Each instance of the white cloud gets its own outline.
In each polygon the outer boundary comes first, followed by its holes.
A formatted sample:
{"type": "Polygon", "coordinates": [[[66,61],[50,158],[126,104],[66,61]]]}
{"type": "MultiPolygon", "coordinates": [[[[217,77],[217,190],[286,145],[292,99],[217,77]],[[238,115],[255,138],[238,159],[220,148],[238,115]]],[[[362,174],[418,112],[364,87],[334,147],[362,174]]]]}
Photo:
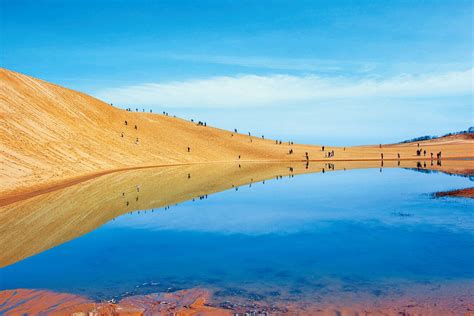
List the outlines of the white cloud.
{"type": "Polygon", "coordinates": [[[468,95],[472,95],[473,69],[469,70],[431,74],[413,75],[407,74],[383,78],[352,78],[337,76],[332,77],[311,75],[298,76],[290,75],[253,75],[223,76],[200,79],[159,83],[149,83],[101,90],[94,94],[100,99],[122,105],[138,105],[176,107],[202,107],[217,108],[263,106],[272,106],[284,104],[301,104],[321,100],[390,97],[426,97],[468,95]]]}

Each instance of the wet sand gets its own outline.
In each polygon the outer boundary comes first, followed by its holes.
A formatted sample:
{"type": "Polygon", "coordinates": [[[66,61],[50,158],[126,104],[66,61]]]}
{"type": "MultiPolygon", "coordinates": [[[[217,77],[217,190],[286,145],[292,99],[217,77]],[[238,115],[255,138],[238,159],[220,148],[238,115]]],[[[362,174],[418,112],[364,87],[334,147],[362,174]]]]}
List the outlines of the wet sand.
{"type": "Polygon", "coordinates": [[[50,315],[186,315],[230,315],[252,313],[263,315],[398,315],[474,315],[474,299],[471,294],[473,285],[469,286],[462,290],[448,286],[441,291],[419,294],[414,290],[400,296],[389,296],[378,298],[366,297],[352,304],[345,304],[334,300],[326,302],[294,301],[274,300],[270,301],[252,300],[236,297],[217,300],[209,289],[196,288],[168,293],[153,293],[145,295],[134,295],[125,297],[118,301],[98,302],[76,295],[40,290],[32,290],[24,289],[0,291],[0,311],[5,315],[17,315],[22,314],[35,315],[46,312],[50,315]]]}
{"type": "Polygon", "coordinates": [[[67,294],[41,290],[35,290],[19,289],[17,290],[0,291],[0,311],[5,315],[35,315],[47,313],[49,315],[73,315],[77,316],[81,315],[107,315],[114,316],[125,315],[129,316],[148,315],[199,315],[203,313],[207,315],[233,315],[230,311],[205,305],[210,295],[206,290],[198,289],[184,290],[172,293],[162,293],[136,296],[124,298],[119,302],[96,302],[78,295],[67,294]]]}

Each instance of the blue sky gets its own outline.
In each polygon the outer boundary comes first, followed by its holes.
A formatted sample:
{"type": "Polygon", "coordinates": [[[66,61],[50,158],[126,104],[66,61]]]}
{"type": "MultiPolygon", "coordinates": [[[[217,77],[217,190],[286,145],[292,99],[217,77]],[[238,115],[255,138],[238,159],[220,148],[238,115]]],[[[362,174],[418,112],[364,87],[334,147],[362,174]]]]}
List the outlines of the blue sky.
{"type": "Polygon", "coordinates": [[[203,120],[215,126],[242,130],[277,138],[290,138],[300,142],[336,144],[352,144],[390,142],[427,134],[437,134],[466,129],[473,124],[472,66],[473,50],[473,5],[470,1],[202,1],[44,1],[1,0],[1,66],[88,93],[121,107],[147,108],[159,112],[164,110],[182,117],[203,120]]]}

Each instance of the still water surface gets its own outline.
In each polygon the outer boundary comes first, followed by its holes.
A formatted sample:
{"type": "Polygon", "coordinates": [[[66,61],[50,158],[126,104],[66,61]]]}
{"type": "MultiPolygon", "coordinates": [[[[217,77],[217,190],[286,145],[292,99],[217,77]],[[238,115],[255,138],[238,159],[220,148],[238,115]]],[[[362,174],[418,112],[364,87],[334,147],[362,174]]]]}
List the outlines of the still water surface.
{"type": "Polygon", "coordinates": [[[88,234],[4,268],[0,272],[1,289],[34,288],[81,294],[100,299],[188,288],[198,286],[214,289],[216,298],[237,296],[259,300],[277,298],[314,300],[357,292],[373,296],[396,295],[419,285],[438,287],[446,283],[472,284],[474,279],[474,203],[472,199],[454,198],[434,198],[430,193],[473,186],[469,178],[438,173],[423,173],[405,169],[366,169],[309,174],[255,183],[166,208],[138,211],[120,216],[88,234]]]}

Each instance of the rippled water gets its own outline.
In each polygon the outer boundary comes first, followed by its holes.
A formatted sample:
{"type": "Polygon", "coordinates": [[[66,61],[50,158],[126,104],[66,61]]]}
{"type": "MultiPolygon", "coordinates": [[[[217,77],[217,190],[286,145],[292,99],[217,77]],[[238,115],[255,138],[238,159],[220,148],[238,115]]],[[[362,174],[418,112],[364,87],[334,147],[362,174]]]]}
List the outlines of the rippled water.
{"type": "Polygon", "coordinates": [[[239,297],[258,300],[277,298],[317,300],[342,297],[348,293],[373,296],[396,295],[418,285],[436,287],[447,283],[472,284],[474,276],[474,203],[472,199],[452,198],[433,198],[433,192],[473,186],[469,178],[438,173],[422,173],[405,169],[365,169],[312,174],[268,180],[185,202],[169,208],[137,211],[120,216],[88,234],[6,267],[0,271],[1,288],[37,288],[82,294],[99,299],[201,286],[213,289],[217,298],[239,297]]]}

